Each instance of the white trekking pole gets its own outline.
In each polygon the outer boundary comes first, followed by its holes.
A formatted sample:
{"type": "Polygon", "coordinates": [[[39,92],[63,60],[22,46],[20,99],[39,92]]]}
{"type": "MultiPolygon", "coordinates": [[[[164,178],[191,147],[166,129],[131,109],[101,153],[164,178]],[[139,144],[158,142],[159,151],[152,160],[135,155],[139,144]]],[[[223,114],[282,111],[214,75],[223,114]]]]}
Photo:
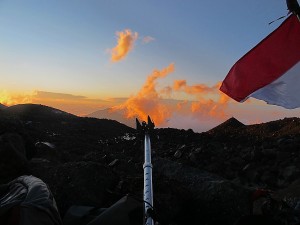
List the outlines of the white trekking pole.
{"type": "Polygon", "coordinates": [[[148,115],[148,125],[144,120],[141,125],[140,122],[136,119],[137,126],[137,130],[145,135],[144,144],[144,158],[145,160],[143,165],[144,173],[144,213],[145,225],[154,225],[152,216],[153,214],[153,193],[152,176],[152,172],[151,153],[150,132],[150,131],[154,129],[154,123],[152,122],[150,117],[148,115]]]}

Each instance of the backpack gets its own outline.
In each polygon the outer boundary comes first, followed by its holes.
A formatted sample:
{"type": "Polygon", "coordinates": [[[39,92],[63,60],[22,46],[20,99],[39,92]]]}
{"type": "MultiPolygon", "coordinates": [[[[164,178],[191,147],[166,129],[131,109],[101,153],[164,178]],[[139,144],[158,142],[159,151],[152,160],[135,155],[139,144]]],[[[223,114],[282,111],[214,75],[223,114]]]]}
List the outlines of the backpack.
{"type": "Polygon", "coordinates": [[[21,176],[0,188],[0,224],[7,225],[62,225],[62,222],[56,206],[55,200],[52,195],[46,184],[41,180],[33,176],[21,176]]]}

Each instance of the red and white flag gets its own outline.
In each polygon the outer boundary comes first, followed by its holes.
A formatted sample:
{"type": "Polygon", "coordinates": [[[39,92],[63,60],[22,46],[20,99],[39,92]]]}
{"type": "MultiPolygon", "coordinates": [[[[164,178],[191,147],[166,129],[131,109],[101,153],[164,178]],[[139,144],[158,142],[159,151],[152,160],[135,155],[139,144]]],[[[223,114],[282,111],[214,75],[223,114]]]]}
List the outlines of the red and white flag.
{"type": "Polygon", "coordinates": [[[221,86],[220,90],[232,98],[239,102],[241,102],[251,97],[263,100],[269,104],[278,105],[290,109],[300,107],[300,23],[295,15],[290,15],[281,25],[235,63],[228,73],[221,86]]]}

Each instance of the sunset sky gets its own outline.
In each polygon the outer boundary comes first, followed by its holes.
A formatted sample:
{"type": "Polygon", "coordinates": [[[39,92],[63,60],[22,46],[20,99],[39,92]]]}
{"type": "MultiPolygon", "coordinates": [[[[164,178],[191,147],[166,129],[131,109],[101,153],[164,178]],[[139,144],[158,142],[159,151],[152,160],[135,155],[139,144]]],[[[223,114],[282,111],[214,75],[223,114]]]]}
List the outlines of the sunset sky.
{"type": "Polygon", "coordinates": [[[62,1],[34,0],[0,0],[0,103],[11,105],[21,103],[45,104],[74,114],[83,116],[98,110],[112,107],[112,111],[125,112],[124,117],[139,117],[143,119],[148,113],[160,127],[192,128],[196,131],[205,131],[233,116],[246,124],[258,123],[300,115],[300,109],[289,110],[252,99],[243,103],[237,103],[221,93],[218,88],[233,64],[248,51],[284,21],[280,20],[269,25],[268,23],[287,14],[286,0],[255,0],[249,1],[231,0],[223,1],[179,0],[87,0],[83,1],[71,0],[62,1]]]}

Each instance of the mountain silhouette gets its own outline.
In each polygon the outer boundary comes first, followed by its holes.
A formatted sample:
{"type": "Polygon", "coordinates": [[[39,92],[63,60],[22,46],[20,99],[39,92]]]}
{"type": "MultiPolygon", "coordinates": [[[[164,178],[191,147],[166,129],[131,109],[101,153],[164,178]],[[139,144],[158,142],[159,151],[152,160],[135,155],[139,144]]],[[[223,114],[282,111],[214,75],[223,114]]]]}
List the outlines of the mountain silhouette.
{"type": "Polygon", "coordinates": [[[135,118],[126,118],[124,115],[124,111],[122,110],[112,110],[112,108],[107,108],[105,109],[96,111],[85,116],[90,117],[101,119],[110,119],[115,120],[130,127],[135,127],[135,118]]]}
{"type": "Polygon", "coordinates": [[[0,103],[0,110],[7,108],[7,106],[3,104],[0,103]]]}
{"type": "Polygon", "coordinates": [[[242,127],[245,127],[245,125],[241,122],[236,119],[237,118],[232,117],[231,118],[227,120],[219,125],[208,131],[210,133],[217,133],[221,132],[222,133],[228,131],[226,130],[238,129],[242,127]]]}
{"type": "Polygon", "coordinates": [[[15,105],[8,107],[7,106],[4,110],[5,113],[16,116],[23,120],[50,120],[57,119],[55,120],[68,119],[73,119],[78,117],[74,115],[48,106],[37,104],[17,104],[19,105],[15,105]]]}
{"type": "MultiPolygon", "coordinates": [[[[80,136],[80,138],[84,138],[90,135],[94,136],[96,133],[100,136],[107,137],[111,137],[116,135],[134,131],[134,129],[127,126],[117,121],[108,119],[101,119],[84,117],[80,117],[60,110],[55,108],[43,105],[37,104],[20,104],[8,107],[2,110],[5,115],[11,117],[13,116],[29,126],[36,128],[29,131],[35,133],[31,135],[38,135],[38,133],[43,133],[47,130],[48,133],[59,133],[70,136],[74,135],[74,137],[80,136]]],[[[81,144],[85,145],[85,141],[81,144]]]]}

